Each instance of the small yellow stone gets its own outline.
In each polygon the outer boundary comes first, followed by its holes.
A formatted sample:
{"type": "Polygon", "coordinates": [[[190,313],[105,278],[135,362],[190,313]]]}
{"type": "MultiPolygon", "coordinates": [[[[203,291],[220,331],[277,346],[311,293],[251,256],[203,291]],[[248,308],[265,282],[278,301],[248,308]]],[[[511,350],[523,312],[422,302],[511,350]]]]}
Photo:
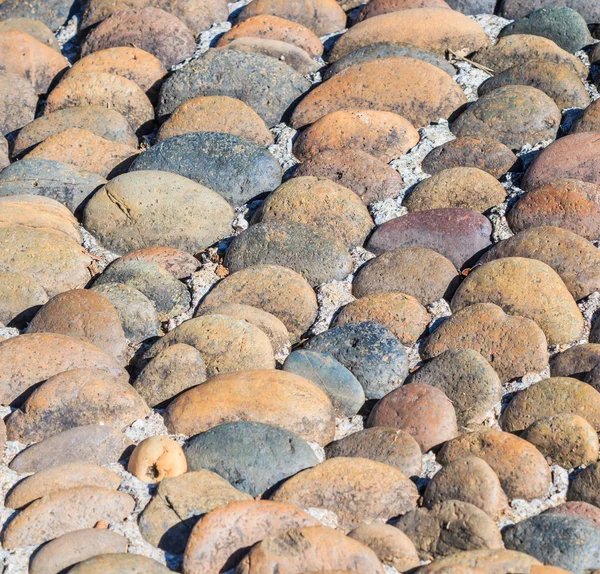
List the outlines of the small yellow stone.
{"type": "Polygon", "coordinates": [[[155,484],[168,477],[175,477],[184,474],[187,470],[187,462],[182,449],[175,441],[165,436],[152,436],[139,443],[134,450],[129,460],[128,471],[137,478],[145,482],[155,484]]]}

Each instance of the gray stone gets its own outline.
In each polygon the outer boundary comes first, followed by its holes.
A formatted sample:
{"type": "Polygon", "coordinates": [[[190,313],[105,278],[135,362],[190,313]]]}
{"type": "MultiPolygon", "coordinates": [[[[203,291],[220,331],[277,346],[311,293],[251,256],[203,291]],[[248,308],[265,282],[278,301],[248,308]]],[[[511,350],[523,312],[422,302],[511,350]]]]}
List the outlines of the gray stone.
{"type": "Polygon", "coordinates": [[[586,502],[600,508],[600,462],[589,466],[576,476],[570,485],[567,495],[567,501],[579,501],[586,502]]]}
{"type": "Polygon", "coordinates": [[[447,4],[453,9],[467,15],[488,14],[493,14],[496,6],[497,0],[446,0],[447,4]]]}
{"type": "Polygon", "coordinates": [[[335,408],[346,417],[351,417],[355,415],[365,402],[364,390],[354,375],[340,363],[332,357],[315,351],[297,350],[290,354],[283,365],[283,370],[299,375],[313,382],[327,394],[335,408]]]}
{"type": "Polygon", "coordinates": [[[6,135],[19,129],[33,120],[35,116],[38,99],[36,92],[32,84],[24,77],[7,72],[2,72],[0,75],[0,134],[6,135]]]}
{"type": "Polygon", "coordinates": [[[512,20],[515,20],[526,16],[535,10],[546,7],[555,6],[568,6],[582,15],[588,24],[600,23],[600,4],[595,0],[500,0],[498,13],[501,17],[512,20]]]}
{"type": "Polygon", "coordinates": [[[263,193],[271,192],[281,184],[282,172],[279,163],[267,150],[253,142],[228,133],[200,132],[175,136],[157,144],[140,155],[133,164],[130,171],[155,170],[174,173],[195,181],[221,195],[233,206],[238,206],[263,193]]]}
{"type": "Polygon", "coordinates": [[[0,6],[0,20],[11,18],[29,18],[35,20],[39,20],[54,31],[66,22],[70,15],[75,13],[78,8],[79,2],[76,0],[5,0],[0,6]]]}
{"type": "Polygon", "coordinates": [[[307,342],[305,349],[331,355],[352,373],[360,382],[368,399],[379,399],[401,385],[404,381],[408,373],[408,360],[406,352],[395,336],[387,329],[375,322],[363,322],[334,328],[318,335],[307,342]]]}
{"type": "Polygon", "coordinates": [[[305,469],[318,465],[318,460],[309,444],[298,435],[276,426],[253,422],[240,421],[217,426],[203,433],[198,434],[189,439],[184,448],[189,470],[205,469],[217,473],[238,489],[255,497],[261,495],[281,481],[305,469]]]}

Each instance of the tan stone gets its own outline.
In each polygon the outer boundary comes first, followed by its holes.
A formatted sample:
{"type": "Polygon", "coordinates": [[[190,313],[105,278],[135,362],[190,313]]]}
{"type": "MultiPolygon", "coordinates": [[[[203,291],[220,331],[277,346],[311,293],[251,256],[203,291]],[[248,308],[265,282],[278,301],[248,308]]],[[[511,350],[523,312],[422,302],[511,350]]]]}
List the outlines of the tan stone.
{"type": "Polygon", "coordinates": [[[138,479],[151,484],[159,483],[164,479],[178,476],[184,474],[187,470],[187,462],[181,446],[173,440],[165,436],[153,436],[145,439],[136,446],[128,462],[127,470],[138,479]]]}

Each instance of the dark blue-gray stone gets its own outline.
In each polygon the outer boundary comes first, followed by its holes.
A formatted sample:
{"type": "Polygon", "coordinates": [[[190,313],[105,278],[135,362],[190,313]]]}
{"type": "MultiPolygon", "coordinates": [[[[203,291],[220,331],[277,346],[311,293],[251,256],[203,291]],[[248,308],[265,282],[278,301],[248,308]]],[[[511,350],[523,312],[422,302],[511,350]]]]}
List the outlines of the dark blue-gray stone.
{"type": "Polygon", "coordinates": [[[579,13],[570,8],[562,6],[552,6],[534,11],[504,27],[500,32],[499,37],[517,34],[525,34],[541,36],[549,39],[568,52],[573,53],[593,42],[585,20],[579,13]]]}
{"type": "Polygon", "coordinates": [[[281,481],[307,468],[315,466],[319,462],[310,445],[299,436],[279,427],[253,422],[241,421],[220,425],[190,438],[184,446],[184,451],[190,471],[205,469],[217,473],[238,489],[255,497],[263,493],[281,481]]]}
{"type": "Polygon", "coordinates": [[[174,173],[191,179],[218,193],[233,206],[239,206],[258,195],[273,191],[281,184],[282,170],[278,161],[267,150],[255,143],[232,134],[216,132],[197,132],[172,137],[152,147],[138,156],[129,171],[156,170],[174,173]]]}
{"type": "Polygon", "coordinates": [[[340,363],[332,357],[315,351],[298,350],[290,353],[283,366],[284,370],[303,377],[315,383],[327,394],[334,407],[346,417],[351,417],[357,414],[365,401],[364,391],[360,383],[353,374],[340,363]]]}
{"type": "Polygon", "coordinates": [[[393,43],[389,42],[378,42],[357,49],[339,59],[330,65],[323,74],[323,80],[327,80],[346,69],[357,64],[374,59],[394,57],[408,57],[421,60],[431,64],[441,69],[445,72],[452,76],[456,75],[456,69],[446,59],[439,55],[413,46],[393,43]]]}
{"type": "Polygon", "coordinates": [[[447,4],[453,9],[467,15],[488,14],[493,14],[496,7],[497,0],[446,0],[447,4]]]}
{"type": "Polygon", "coordinates": [[[313,287],[334,280],[342,280],[352,272],[353,265],[349,251],[340,239],[319,228],[294,222],[270,221],[252,225],[233,240],[226,254],[224,263],[231,273],[256,265],[267,264],[277,265],[289,268],[302,275],[313,287]]]}
{"type": "Polygon", "coordinates": [[[600,2],[597,0],[499,0],[498,12],[501,17],[511,20],[515,20],[523,17],[535,10],[546,6],[555,5],[565,5],[581,14],[588,24],[600,23],[600,2]]]}
{"type": "Polygon", "coordinates": [[[202,96],[226,96],[238,99],[250,106],[270,127],[276,125],[289,113],[292,106],[310,87],[310,82],[286,64],[274,58],[259,54],[233,50],[209,50],[203,56],[177,71],[165,81],[161,89],[158,116],[163,120],[181,104],[195,97],[202,96]]]}
{"type": "Polygon", "coordinates": [[[305,349],[331,355],[355,375],[363,387],[367,399],[379,399],[401,385],[408,374],[408,360],[405,350],[393,333],[378,323],[368,321],[334,328],[316,336],[305,344],[305,349]]]}
{"type": "Polygon", "coordinates": [[[540,514],[510,527],[503,532],[503,537],[506,548],[529,554],[545,564],[565,569],[576,574],[582,574],[600,568],[600,529],[590,520],[577,516],[569,516],[553,514],[540,514]]]}
{"type": "Polygon", "coordinates": [[[80,212],[88,198],[97,190],[106,183],[106,179],[94,173],[78,170],[72,166],[58,161],[39,159],[24,159],[10,165],[0,172],[0,197],[30,194],[44,196],[60,202],[76,214],[80,212]]]}
{"type": "Polygon", "coordinates": [[[55,31],[68,20],[70,16],[74,14],[79,10],[80,4],[79,0],[4,0],[0,5],[0,20],[12,18],[27,18],[41,21],[52,30],[55,31]]]}

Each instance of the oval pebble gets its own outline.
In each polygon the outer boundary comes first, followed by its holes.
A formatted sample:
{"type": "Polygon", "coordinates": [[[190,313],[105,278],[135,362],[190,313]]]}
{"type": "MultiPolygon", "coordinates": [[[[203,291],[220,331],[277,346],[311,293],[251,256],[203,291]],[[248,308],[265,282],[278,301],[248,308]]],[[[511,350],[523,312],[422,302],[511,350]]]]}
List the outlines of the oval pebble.
{"type": "Polygon", "coordinates": [[[167,574],[172,571],[153,559],[137,554],[124,554],[107,554],[99,555],[79,563],[69,571],[73,574],[118,574],[122,572],[143,572],[146,574],[167,574]]]}

